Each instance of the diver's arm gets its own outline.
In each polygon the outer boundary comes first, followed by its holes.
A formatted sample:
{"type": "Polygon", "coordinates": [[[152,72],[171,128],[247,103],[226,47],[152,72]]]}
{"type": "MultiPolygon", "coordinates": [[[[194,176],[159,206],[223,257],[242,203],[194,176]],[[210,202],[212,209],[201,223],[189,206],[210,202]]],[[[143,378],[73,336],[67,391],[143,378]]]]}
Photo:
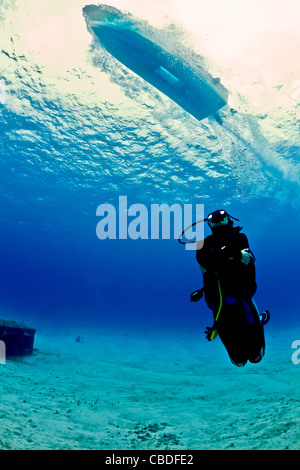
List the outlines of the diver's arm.
{"type": "Polygon", "coordinates": [[[211,237],[209,236],[204,240],[204,244],[198,249],[197,247],[196,258],[200,269],[202,273],[203,274],[204,274],[208,271],[213,269],[212,262],[211,250],[212,248],[211,237]]]}
{"type": "Polygon", "coordinates": [[[242,233],[240,233],[236,243],[235,250],[234,248],[235,253],[233,256],[229,257],[229,261],[233,261],[240,262],[246,265],[246,266],[252,262],[254,262],[255,258],[249,247],[249,243],[246,235],[242,233]]]}

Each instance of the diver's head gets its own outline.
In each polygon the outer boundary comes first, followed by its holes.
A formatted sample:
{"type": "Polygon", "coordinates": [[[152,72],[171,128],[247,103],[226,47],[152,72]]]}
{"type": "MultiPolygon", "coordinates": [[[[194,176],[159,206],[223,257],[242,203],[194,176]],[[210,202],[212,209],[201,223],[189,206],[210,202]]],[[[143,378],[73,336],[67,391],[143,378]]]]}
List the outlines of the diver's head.
{"type": "Polygon", "coordinates": [[[208,224],[214,234],[215,233],[222,232],[232,227],[233,225],[233,221],[231,220],[231,216],[224,210],[216,210],[208,215],[207,220],[208,224]]]}

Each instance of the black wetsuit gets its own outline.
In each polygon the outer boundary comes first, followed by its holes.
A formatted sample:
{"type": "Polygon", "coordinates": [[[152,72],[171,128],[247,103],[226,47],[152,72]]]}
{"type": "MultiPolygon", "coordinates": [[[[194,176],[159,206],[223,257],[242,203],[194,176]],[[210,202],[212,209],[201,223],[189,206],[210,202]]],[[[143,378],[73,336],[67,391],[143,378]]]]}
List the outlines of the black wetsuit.
{"type": "Polygon", "coordinates": [[[252,301],[252,297],[256,291],[255,269],[254,260],[247,265],[242,262],[242,250],[250,247],[246,235],[240,232],[242,228],[229,226],[220,227],[211,235],[205,238],[203,247],[196,252],[197,261],[206,271],[203,275],[205,299],[209,308],[212,309],[215,319],[220,303],[220,296],[218,281],[221,289],[222,301],[222,308],[215,326],[222,341],[233,363],[240,366],[245,365],[247,361],[258,362],[263,358],[265,346],[264,333],[256,308],[252,301]]]}

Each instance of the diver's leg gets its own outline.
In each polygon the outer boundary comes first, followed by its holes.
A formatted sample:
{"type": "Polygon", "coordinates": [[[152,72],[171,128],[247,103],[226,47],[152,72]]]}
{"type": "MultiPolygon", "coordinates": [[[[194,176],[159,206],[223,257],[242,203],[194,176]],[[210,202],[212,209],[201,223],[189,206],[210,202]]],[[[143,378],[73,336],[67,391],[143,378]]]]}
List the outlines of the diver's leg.
{"type": "Polygon", "coordinates": [[[265,348],[263,345],[258,353],[259,354],[253,354],[252,352],[250,356],[249,354],[249,361],[252,363],[258,363],[263,359],[265,352],[265,348]]]}
{"type": "Polygon", "coordinates": [[[232,338],[230,342],[228,340],[224,341],[221,339],[226,349],[230,359],[232,363],[238,367],[242,367],[246,365],[248,360],[246,351],[245,350],[244,346],[241,342],[232,340],[232,338]]]}
{"type": "Polygon", "coordinates": [[[220,338],[226,349],[230,359],[233,364],[239,367],[244,366],[247,362],[248,359],[247,350],[244,339],[244,323],[241,317],[240,310],[242,306],[240,302],[236,302],[235,304],[226,305],[221,313],[217,328],[220,338]]]}
{"type": "Polygon", "coordinates": [[[249,335],[249,351],[248,355],[249,361],[253,363],[257,363],[261,361],[264,356],[265,352],[265,344],[264,331],[263,326],[259,324],[259,325],[255,324],[257,325],[251,325],[249,335]]]}
{"type": "Polygon", "coordinates": [[[249,303],[253,317],[253,324],[248,326],[248,333],[247,337],[248,343],[248,358],[251,363],[257,363],[261,361],[264,356],[265,352],[265,344],[264,329],[261,323],[258,311],[256,304],[251,300],[249,303]]]}

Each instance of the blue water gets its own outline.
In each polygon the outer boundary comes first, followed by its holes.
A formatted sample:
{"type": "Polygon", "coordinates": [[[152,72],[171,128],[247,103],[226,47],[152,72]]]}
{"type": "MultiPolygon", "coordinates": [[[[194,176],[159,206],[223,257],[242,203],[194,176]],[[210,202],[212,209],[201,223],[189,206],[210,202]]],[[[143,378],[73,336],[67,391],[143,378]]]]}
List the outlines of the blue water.
{"type": "MultiPolygon", "coordinates": [[[[281,329],[299,324],[298,310],[300,201],[299,194],[299,140],[295,102],[288,101],[287,109],[260,105],[260,112],[247,111],[243,101],[252,97],[239,97],[241,106],[225,107],[221,112],[222,126],[212,117],[199,122],[167,97],[127,69],[94,43],[82,14],[83,2],[67,3],[64,8],[47,13],[47,2],[41,6],[14,1],[2,3],[1,16],[4,22],[0,59],[2,91],[0,110],[1,135],[0,142],[1,189],[0,194],[0,303],[1,315],[41,324],[125,325],[135,328],[200,329],[211,322],[211,316],[203,301],[195,305],[189,302],[189,293],[203,285],[194,251],[187,251],[174,240],[99,240],[96,235],[96,208],[103,203],[118,205],[118,196],[127,195],[129,204],[140,203],[150,209],[151,203],[205,204],[205,216],[211,211],[223,207],[240,220],[256,258],[258,290],[255,299],[260,309],[269,308],[272,314],[270,327],[281,329]],[[79,37],[72,48],[72,29],[79,25],[79,37]],[[46,32],[46,39],[41,33],[48,21],[58,29],[46,32]],[[68,8],[76,19],[75,24],[66,21],[68,8]],[[82,39],[82,46],[77,57],[76,48],[82,39]],[[38,13],[35,21],[33,13],[35,7],[38,13]]],[[[189,62],[200,59],[189,44],[182,44],[182,53],[189,62]]],[[[236,91],[224,68],[223,83],[233,96],[236,91]]],[[[154,40],[155,29],[146,17],[140,19],[154,40]]],[[[158,35],[164,47],[175,48],[168,35],[158,35]]],[[[261,102],[268,91],[268,83],[262,85],[261,102]]],[[[256,88],[249,77],[249,90],[256,88]]],[[[210,69],[210,57],[205,57],[206,63],[210,69]]]]}

